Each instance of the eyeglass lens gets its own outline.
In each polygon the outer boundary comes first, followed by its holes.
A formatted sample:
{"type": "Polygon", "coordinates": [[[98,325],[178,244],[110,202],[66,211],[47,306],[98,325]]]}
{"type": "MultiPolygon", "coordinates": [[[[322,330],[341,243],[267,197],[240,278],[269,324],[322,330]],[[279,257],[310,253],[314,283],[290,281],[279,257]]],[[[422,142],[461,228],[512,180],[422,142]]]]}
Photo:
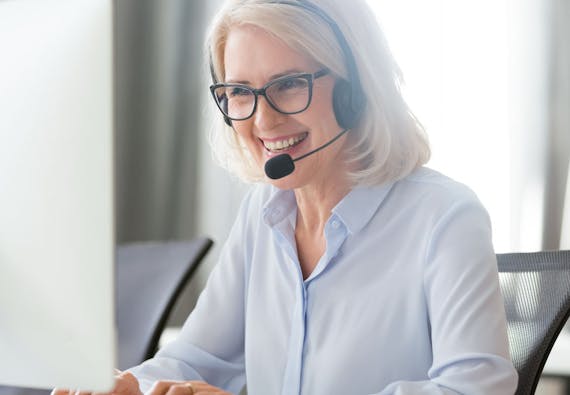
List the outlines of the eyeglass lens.
{"type": "MultiPolygon", "coordinates": [[[[310,99],[310,80],[305,76],[293,76],[273,81],[265,87],[265,97],[276,110],[282,113],[289,114],[300,112],[304,110],[308,107],[310,99]]],[[[230,118],[236,120],[249,118],[254,113],[256,102],[256,95],[252,88],[244,85],[230,84],[217,87],[214,91],[215,98],[224,114],[230,118]]]]}

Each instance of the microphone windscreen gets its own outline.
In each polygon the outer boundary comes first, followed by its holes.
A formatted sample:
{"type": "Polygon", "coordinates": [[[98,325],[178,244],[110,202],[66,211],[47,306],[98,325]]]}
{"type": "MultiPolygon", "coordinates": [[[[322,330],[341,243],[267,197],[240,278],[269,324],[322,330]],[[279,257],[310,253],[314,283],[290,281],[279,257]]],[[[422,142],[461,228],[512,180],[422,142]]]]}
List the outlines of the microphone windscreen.
{"type": "Polygon", "coordinates": [[[265,164],[264,169],[267,176],[272,179],[279,179],[284,177],[290,174],[294,171],[295,167],[294,162],[290,155],[286,154],[282,154],[269,159],[265,164]]]}

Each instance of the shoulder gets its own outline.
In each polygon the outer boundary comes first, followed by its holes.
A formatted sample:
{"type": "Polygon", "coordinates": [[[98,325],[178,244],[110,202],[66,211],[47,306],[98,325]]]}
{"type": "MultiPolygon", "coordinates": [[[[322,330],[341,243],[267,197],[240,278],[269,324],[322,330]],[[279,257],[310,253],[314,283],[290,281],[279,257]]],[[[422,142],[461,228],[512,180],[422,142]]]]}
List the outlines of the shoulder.
{"type": "Polygon", "coordinates": [[[429,232],[435,228],[445,226],[451,222],[457,221],[461,217],[465,218],[469,217],[468,221],[472,224],[476,222],[482,224],[486,227],[490,227],[490,220],[487,212],[475,193],[467,186],[429,168],[423,167],[418,169],[406,177],[394,183],[390,195],[390,201],[388,205],[391,212],[412,221],[416,227],[423,228],[423,231],[429,232]]]}
{"type": "Polygon", "coordinates": [[[410,204],[426,205],[434,209],[440,209],[445,210],[458,205],[467,205],[482,206],[476,194],[466,185],[427,167],[421,167],[394,185],[394,192],[400,198],[405,200],[410,204]]]}

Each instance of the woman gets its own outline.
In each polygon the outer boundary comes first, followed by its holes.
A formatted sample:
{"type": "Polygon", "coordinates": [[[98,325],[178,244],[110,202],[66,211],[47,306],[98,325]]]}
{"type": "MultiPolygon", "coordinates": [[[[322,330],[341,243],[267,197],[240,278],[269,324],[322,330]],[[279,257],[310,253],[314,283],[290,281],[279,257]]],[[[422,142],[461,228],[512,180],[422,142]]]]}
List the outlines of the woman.
{"type": "Polygon", "coordinates": [[[513,394],[518,379],[509,358],[506,325],[487,213],[470,189],[422,166],[429,158],[428,139],[400,95],[400,74],[366,1],[324,0],[299,1],[229,0],[213,23],[208,43],[213,81],[211,91],[224,119],[212,137],[214,151],[222,163],[245,180],[257,182],[243,203],[235,224],[206,287],[177,340],[166,346],[152,359],[118,376],[116,394],[183,394],[238,393],[246,382],[249,394],[513,394]]]}

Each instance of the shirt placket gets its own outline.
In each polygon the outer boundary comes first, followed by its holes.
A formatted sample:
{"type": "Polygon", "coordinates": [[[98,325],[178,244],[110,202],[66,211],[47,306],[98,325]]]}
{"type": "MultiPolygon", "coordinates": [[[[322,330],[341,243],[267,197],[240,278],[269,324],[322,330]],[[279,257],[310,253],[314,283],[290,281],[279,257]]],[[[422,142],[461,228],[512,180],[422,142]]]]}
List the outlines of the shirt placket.
{"type": "Polygon", "coordinates": [[[273,230],[276,242],[289,258],[291,264],[287,271],[295,278],[295,304],[291,316],[291,325],[288,350],[281,395],[294,395],[300,393],[303,356],[306,328],[307,298],[307,289],[303,280],[299,262],[296,252],[294,236],[294,229],[291,223],[287,221],[283,221],[275,225],[273,230]]]}
{"type": "Polygon", "coordinates": [[[287,362],[285,371],[282,391],[282,395],[298,395],[301,391],[303,357],[306,329],[307,295],[307,290],[305,284],[301,282],[297,296],[291,323],[291,331],[287,362]]]}
{"type": "Polygon", "coordinates": [[[304,282],[294,242],[294,229],[287,226],[286,221],[278,225],[274,229],[277,242],[291,260],[292,266],[289,271],[294,275],[296,280],[295,299],[295,305],[291,317],[291,326],[286,366],[281,395],[297,395],[301,394],[304,355],[307,324],[308,296],[308,285],[323,271],[327,264],[338,252],[347,235],[345,227],[334,215],[327,224],[325,233],[327,240],[327,247],[313,274],[304,282]]]}

